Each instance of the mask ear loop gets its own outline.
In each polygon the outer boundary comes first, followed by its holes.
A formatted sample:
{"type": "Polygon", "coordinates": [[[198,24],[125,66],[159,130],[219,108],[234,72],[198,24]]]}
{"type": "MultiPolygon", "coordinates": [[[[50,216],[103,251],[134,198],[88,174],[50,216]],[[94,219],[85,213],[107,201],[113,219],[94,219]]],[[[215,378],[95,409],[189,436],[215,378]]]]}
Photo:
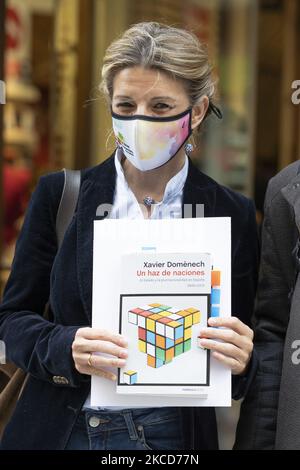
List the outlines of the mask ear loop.
{"type": "Polygon", "coordinates": [[[224,118],[223,117],[223,115],[220,109],[211,102],[209,103],[209,107],[214,114],[220,119],[224,118]]]}
{"type": "MultiPolygon", "coordinates": [[[[209,102],[209,107],[212,112],[220,119],[224,118],[223,117],[221,110],[210,101],[209,102]]],[[[185,150],[188,156],[193,151],[195,146],[194,145],[190,143],[186,143],[185,146],[185,150]]],[[[192,106],[190,109],[191,114],[190,115],[190,130],[191,128],[191,124],[192,106]]],[[[190,137],[192,136],[193,139],[193,135],[191,133],[190,137]]]]}

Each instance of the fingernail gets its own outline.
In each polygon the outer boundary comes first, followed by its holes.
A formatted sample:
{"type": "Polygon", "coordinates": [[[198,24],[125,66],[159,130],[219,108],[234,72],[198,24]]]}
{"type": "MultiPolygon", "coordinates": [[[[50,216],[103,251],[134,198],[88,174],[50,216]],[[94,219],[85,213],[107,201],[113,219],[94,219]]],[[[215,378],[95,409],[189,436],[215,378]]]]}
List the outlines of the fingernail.
{"type": "Polygon", "coordinates": [[[209,320],[208,320],[210,324],[216,324],[217,322],[218,321],[214,318],[209,318],[209,320]]]}
{"type": "Polygon", "coordinates": [[[197,344],[200,349],[206,349],[202,344],[202,342],[199,338],[198,340],[198,343],[197,344]]]}
{"type": "Polygon", "coordinates": [[[120,353],[120,357],[126,358],[128,355],[128,351],[126,350],[122,350],[120,353]]]}
{"type": "Polygon", "coordinates": [[[121,367],[125,366],[126,365],[126,361],[121,359],[121,360],[118,361],[118,366],[121,367]]]}

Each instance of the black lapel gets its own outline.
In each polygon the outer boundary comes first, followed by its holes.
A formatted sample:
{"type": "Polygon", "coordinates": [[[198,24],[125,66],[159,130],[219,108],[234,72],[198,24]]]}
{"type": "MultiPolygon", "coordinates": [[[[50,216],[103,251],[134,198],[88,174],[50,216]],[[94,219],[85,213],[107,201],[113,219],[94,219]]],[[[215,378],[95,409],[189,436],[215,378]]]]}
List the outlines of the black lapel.
{"type": "Polygon", "coordinates": [[[211,217],[215,216],[216,204],[216,193],[217,185],[214,180],[205,175],[197,169],[189,158],[189,168],[187,177],[183,192],[183,217],[184,215],[184,205],[189,204],[192,206],[192,217],[196,217],[197,215],[196,209],[197,205],[203,204],[204,208],[204,217],[211,217]]]}

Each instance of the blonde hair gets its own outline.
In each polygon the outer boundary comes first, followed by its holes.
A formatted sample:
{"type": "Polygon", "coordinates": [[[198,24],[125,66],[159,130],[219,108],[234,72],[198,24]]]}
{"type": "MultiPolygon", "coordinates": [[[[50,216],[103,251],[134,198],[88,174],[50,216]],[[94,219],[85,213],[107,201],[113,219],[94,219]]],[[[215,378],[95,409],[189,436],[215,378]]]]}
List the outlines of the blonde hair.
{"type": "Polygon", "coordinates": [[[197,104],[202,96],[206,95],[209,100],[209,106],[205,117],[213,111],[217,114],[216,110],[220,113],[213,102],[216,83],[212,76],[212,68],[208,59],[207,49],[194,34],[184,29],[170,26],[156,22],[142,22],[132,26],[119,38],[112,42],[106,51],[103,62],[102,73],[102,80],[99,87],[110,104],[113,93],[113,81],[116,74],[121,70],[127,67],[141,66],[160,70],[182,81],[188,95],[191,106],[197,104]]]}

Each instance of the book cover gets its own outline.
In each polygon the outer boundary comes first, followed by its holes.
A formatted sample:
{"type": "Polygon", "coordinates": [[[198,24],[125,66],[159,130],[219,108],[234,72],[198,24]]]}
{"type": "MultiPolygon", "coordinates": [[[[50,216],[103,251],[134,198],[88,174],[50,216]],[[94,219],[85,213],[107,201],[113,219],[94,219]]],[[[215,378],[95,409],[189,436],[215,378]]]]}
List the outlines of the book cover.
{"type": "Polygon", "coordinates": [[[91,406],[98,406],[231,406],[231,371],[212,356],[209,351],[199,347],[198,338],[201,327],[206,327],[209,316],[231,316],[231,223],[230,218],[193,218],[189,219],[133,220],[122,219],[94,221],[92,326],[121,334],[128,339],[128,355],[125,368],[111,368],[117,377],[116,383],[93,374],[91,384],[91,406]]]}

